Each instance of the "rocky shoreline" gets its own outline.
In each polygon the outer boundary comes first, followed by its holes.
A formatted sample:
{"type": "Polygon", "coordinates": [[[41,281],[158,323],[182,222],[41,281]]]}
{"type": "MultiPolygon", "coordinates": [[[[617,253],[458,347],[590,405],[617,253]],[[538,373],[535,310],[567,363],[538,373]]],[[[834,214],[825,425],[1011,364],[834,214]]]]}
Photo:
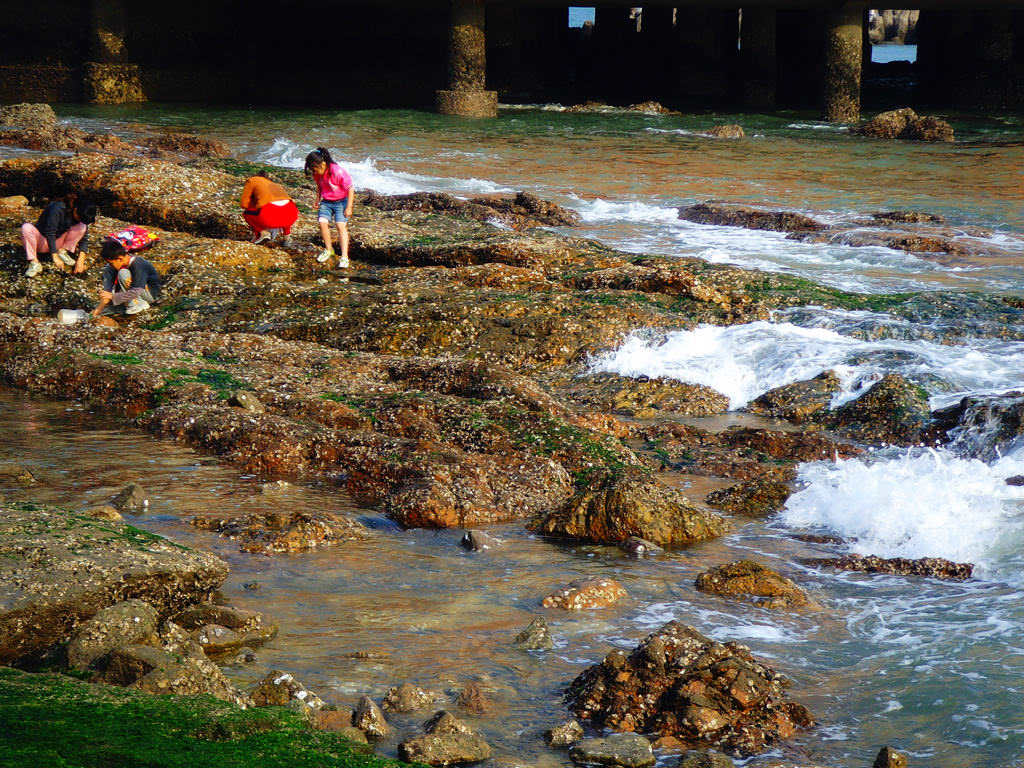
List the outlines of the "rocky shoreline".
{"type": "MultiPolygon", "coordinates": [[[[799,462],[861,454],[869,446],[943,443],[964,414],[930,413],[925,392],[897,375],[884,378],[847,406],[828,408],[839,381],[829,374],[768,392],[748,407],[764,424],[716,430],[682,422],[728,412],[728,398],[703,386],[588,373],[589,356],[614,348],[627,333],[766,320],[772,310],[803,305],[912,312],[960,297],[852,294],[777,274],[620,251],[538,227],[573,227],[575,215],[529,195],[462,201],[447,195],[361,196],[352,228],[353,269],[343,275],[321,268],[310,258],[317,235],[305,216],[290,248],[250,245],[235,201],[241,181],[258,167],[182,141],[186,156],[160,160],[135,150],[15,159],[0,164],[0,231],[0,378],[20,390],[89,403],[155,435],[180,441],[260,476],[332,482],[404,527],[469,528],[510,520],[553,540],[615,545],[640,555],[716,538],[749,516],[769,515],[786,504],[799,462]],[[58,325],[56,310],[92,306],[99,265],[79,278],[49,268],[35,280],[24,277],[16,230],[46,199],[74,189],[100,203],[99,232],[142,223],[162,238],[149,257],[166,280],[161,305],[117,328],[58,325]],[[693,499],[664,480],[666,472],[723,479],[725,488],[693,499]]],[[[56,596],[25,614],[16,571],[1,573],[0,662],[33,667],[66,654],[68,668],[85,667],[97,681],[171,694],[209,693],[245,707],[257,703],[296,706],[315,725],[358,740],[382,737],[385,713],[369,698],[350,712],[331,707],[284,672],[276,672],[247,694],[229,686],[210,659],[271,637],[270,621],[209,602],[227,566],[120,524],[52,509],[2,508],[3,545],[67,569],[78,563],[67,541],[31,539],[54,530],[104,543],[115,588],[56,596]],[[164,556],[187,566],[188,577],[159,576],[160,590],[114,578],[140,557],[152,572],[164,556]],[[103,638],[126,622],[134,641],[107,648],[103,638]]],[[[687,748],[756,754],[812,725],[814,716],[785,692],[782,676],[737,644],[711,641],[694,628],[670,624],[644,640],[631,655],[614,652],[569,686],[571,710],[594,727],[642,733],[687,748]]],[[[910,252],[955,255],[973,237],[929,218],[888,211],[852,230],[831,228],[804,216],[711,203],[679,212],[691,221],[780,230],[815,238],[905,239],[910,252]]],[[[192,523],[238,541],[242,551],[270,555],[330,547],[368,534],[358,520],[325,511],[319,514],[202,515],[192,523]]],[[[813,610],[820,607],[791,580],[755,562],[739,562],[701,576],[694,589],[774,608],[813,610]]],[[[442,766],[489,758],[491,749],[470,726],[436,707],[432,719],[400,745],[403,758],[442,766]]],[[[583,764],[647,765],[649,742],[575,744],[586,734],[578,724],[552,739],[583,764]]],[[[967,579],[970,564],[850,558],[839,547],[822,565],[920,577],[967,579]]],[[[545,607],[594,610],[615,603],[625,592],[613,583],[568,585],[545,607]]],[[[276,175],[300,203],[310,196],[301,175],[283,170],[276,175]]],[[[430,693],[396,689],[395,699],[416,700],[432,707],[430,693]]],[[[991,296],[997,311],[1020,320],[1021,307],[991,296]]],[[[546,646],[537,627],[522,639],[528,648],[546,646]]],[[[469,548],[491,546],[475,531],[469,548]]]]}

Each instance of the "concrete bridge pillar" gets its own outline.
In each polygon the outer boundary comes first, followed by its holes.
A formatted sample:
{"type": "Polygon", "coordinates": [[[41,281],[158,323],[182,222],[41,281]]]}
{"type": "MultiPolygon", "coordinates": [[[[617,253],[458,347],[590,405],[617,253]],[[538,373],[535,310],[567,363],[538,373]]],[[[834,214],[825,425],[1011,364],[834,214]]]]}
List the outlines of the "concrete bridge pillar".
{"type": "Polygon", "coordinates": [[[437,109],[440,114],[468,117],[496,117],[498,110],[497,91],[486,91],[486,38],[485,33],[486,17],[484,0],[452,0],[449,34],[449,44],[448,89],[437,91],[437,109]]]}
{"type": "Polygon", "coordinates": [[[125,103],[146,101],[138,65],[126,62],[126,32],[125,5],[124,0],[90,0],[89,59],[84,66],[84,92],[86,100],[93,103],[125,103]]]}
{"type": "Polygon", "coordinates": [[[824,117],[831,122],[854,122],[860,119],[860,110],[863,46],[863,32],[864,6],[860,3],[848,3],[844,6],[828,11],[826,22],[824,117]]]}
{"type": "Polygon", "coordinates": [[[777,12],[775,8],[749,7],[743,9],[741,28],[741,61],[743,85],[743,101],[745,106],[752,109],[771,110],[776,107],[777,75],[776,36],[777,28],[777,12]]]}

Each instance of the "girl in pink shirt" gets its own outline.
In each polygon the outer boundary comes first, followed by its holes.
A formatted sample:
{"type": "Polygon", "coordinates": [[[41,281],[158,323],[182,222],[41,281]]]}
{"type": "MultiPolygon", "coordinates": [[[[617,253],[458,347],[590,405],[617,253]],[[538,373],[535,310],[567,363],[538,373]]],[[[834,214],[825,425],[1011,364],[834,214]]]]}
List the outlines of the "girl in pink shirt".
{"type": "Polygon", "coordinates": [[[317,186],[316,206],[318,210],[318,221],[325,248],[316,259],[322,263],[326,262],[333,256],[330,228],[331,221],[336,224],[341,250],[339,268],[349,268],[349,237],[347,227],[347,219],[352,215],[353,203],[353,184],[350,176],[338,163],[334,162],[328,150],[321,147],[308,154],[305,163],[306,175],[311,175],[317,186]]]}

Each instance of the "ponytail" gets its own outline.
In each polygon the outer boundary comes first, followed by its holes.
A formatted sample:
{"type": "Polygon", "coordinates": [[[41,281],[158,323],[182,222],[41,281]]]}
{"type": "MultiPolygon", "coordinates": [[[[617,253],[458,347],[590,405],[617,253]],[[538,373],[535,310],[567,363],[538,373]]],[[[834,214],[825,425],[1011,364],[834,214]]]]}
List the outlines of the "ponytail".
{"type": "Polygon", "coordinates": [[[328,149],[324,147],[319,147],[307,155],[305,162],[305,174],[312,175],[314,167],[322,163],[326,165],[328,169],[334,161],[328,149]]]}

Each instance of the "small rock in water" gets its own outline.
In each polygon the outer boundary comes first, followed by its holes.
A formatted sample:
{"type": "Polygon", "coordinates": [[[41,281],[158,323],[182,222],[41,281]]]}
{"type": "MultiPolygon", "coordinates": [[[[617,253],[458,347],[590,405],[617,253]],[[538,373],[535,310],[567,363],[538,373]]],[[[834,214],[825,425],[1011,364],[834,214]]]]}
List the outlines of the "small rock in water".
{"type": "Polygon", "coordinates": [[[762,607],[774,609],[814,605],[804,591],[789,579],[754,561],[744,560],[722,565],[700,574],[695,581],[695,586],[699,591],[731,598],[753,597],[756,604],[762,607]]]}
{"type": "Polygon", "coordinates": [[[265,408],[257,396],[245,390],[235,390],[231,395],[228,401],[229,405],[254,413],[263,413],[265,408]]]}
{"type": "Polygon", "coordinates": [[[715,751],[700,751],[694,750],[688,752],[681,757],[678,768],[735,768],[735,764],[730,758],[723,754],[715,751]]]}
{"type": "Polygon", "coordinates": [[[1024,486],[1024,475],[1017,475],[1006,478],[1005,483],[1010,486],[1024,486]]]}
{"type": "Polygon", "coordinates": [[[31,486],[39,481],[36,477],[29,469],[18,463],[9,461],[2,461],[0,464],[0,483],[14,483],[24,486],[31,486]]]}
{"type": "Polygon", "coordinates": [[[142,512],[149,507],[149,501],[147,495],[142,486],[136,483],[130,483],[110,499],[109,504],[121,512],[137,514],[142,512]]]}
{"type": "Polygon", "coordinates": [[[479,682],[474,681],[467,684],[460,693],[457,699],[457,704],[468,712],[472,714],[480,715],[485,714],[491,710],[493,706],[491,701],[484,691],[479,682]]]}
{"type": "Polygon", "coordinates": [[[624,588],[616,580],[605,578],[591,578],[573,582],[543,599],[542,606],[546,608],[558,608],[566,610],[582,610],[603,608],[613,605],[627,594],[624,588]]]}
{"type": "Polygon", "coordinates": [[[916,559],[896,558],[886,559],[876,556],[847,555],[839,558],[809,558],[801,560],[807,565],[830,567],[838,570],[888,574],[922,576],[947,580],[965,580],[971,577],[974,565],[969,563],[958,563],[941,558],[924,558],[916,559]]]}
{"type": "Polygon", "coordinates": [[[745,138],[746,135],[744,130],[740,125],[734,124],[723,125],[715,126],[703,132],[704,135],[713,138],[719,138],[732,139],[745,138]]]}
{"type": "Polygon", "coordinates": [[[247,582],[243,584],[243,588],[248,591],[259,591],[261,588],[261,584],[258,582],[247,582]]]}
{"type": "Polygon", "coordinates": [[[501,542],[483,531],[477,530],[470,530],[465,533],[460,542],[461,546],[470,551],[483,551],[500,546],[501,542]]]}
{"type": "Polygon", "coordinates": [[[570,756],[575,762],[590,765],[619,766],[623,768],[643,768],[654,764],[655,760],[650,742],[646,738],[634,733],[617,733],[604,738],[589,739],[581,741],[570,749],[570,756]]]}
{"type": "Polygon", "coordinates": [[[530,624],[515,637],[513,641],[514,646],[523,650],[550,650],[553,646],[553,641],[548,624],[541,616],[532,620],[530,624]]]}
{"type": "Polygon", "coordinates": [[[577,720],[571,719],[545,732],[544,736],[547,744],[552,747],[564,747],[573,745],[582,739],[584,734],[583,728],[577,720]]]}
{"type": "Polygon", "coordinates": [[[235,631],[226,627],[215,624],[207,624],[194,631],[192,635],[196,642],[203,647],[205,654],[212,656],[219,656],[238,649],[245,643],[244,639],[235,631]]]}
{"type": "Polygon", "coordinates": [[[399,686],[390,688],[387,692],[382,702],[382,709],[387,712],[410,713],[424,708],[436,702],[441,698],[441,694],[423,689],[409,683],[405,683],[399,686]]]}
{"type": "Polygon", "coordinates": [[[353,725],[366,734],[367,738],[375,740],[381,740],[387,738],[391,733],[391,728],[387,722],[383,713],[376,703],[367,696],[362,696],[358,703],[353,718],[353,725]]]}
{"type": "Polygon", "coordinates": [[[905,768],[908,764],[907,755],[898,752],[887,745],[881,749],[874,762],[873,768],[905,768]]]}
{"type": "Polygon", "coordinates": [[[123,517],[117,509],[109,505],[100,505],[85,509],[83,514],[96,519],[105,520],[111,522],[117,522],[123,520],[123,517]]]}
{"type": "Polygon", "coordinates": [[[313,710],[320,710],[325,706],[325,702],[299,682],[289,673],[274,670],[262,679],[252,691],[251,696],[255,706],[287,706],[292,702],[298,702],[304,709],[313,710]]]}
{"type": "Polygon", "coordinates": [[[633,557],[657,556],[664,553],[664,549],[653,543],[639,537],[631,536],[622,543],[619,547],[633,557]]]}

